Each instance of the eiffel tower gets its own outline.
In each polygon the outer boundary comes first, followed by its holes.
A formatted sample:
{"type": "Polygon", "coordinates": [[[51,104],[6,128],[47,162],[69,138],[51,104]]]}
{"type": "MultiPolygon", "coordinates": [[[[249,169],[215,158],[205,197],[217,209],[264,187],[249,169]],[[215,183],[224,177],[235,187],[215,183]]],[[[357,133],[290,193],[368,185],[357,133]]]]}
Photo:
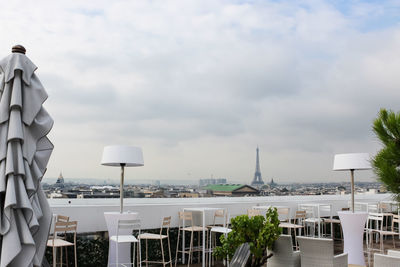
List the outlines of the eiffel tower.
{"type": "Polygon", "coordinates": [[[251,185],[253,186],[257,186],[264,185],[264,183],[261,176],[260,166],[259,159],[259,149],[257,146],[256,153],[256,168],[253,181],[252,181],[251,185]]]}

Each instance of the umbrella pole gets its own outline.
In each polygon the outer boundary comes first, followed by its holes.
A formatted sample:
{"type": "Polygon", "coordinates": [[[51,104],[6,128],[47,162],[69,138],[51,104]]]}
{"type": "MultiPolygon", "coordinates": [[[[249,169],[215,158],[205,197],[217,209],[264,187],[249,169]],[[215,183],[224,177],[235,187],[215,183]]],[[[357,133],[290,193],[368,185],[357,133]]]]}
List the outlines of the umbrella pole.
{"type": "Polygon", "coordinates": [[[123,163],[121,163],[121,172],[120,189],[120,213],[123,213],[123,197],[124,197],[123,193],[124,179],[124,170],[125,164],[123,163]]]}
{"type": "Polygon", "coordinates": [[[354,169],[349,170],[351,171],[351,210],[354,214],[354,192],[355,194],[354,189],[354,169]]]}

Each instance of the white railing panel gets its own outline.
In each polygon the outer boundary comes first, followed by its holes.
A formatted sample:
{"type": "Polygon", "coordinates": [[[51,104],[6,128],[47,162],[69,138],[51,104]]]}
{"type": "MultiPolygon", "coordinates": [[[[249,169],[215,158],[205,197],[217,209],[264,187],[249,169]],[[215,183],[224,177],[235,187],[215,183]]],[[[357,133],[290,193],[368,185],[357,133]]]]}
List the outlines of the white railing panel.
{"type": "MultiPolygon", "coordinates": [[[[268,205],[287,206],[291,208],[291,216],[293,217],[299,203],[327,203],[332,205],[333,216],[338,214],[336,212],[347,206],[350,199],[350,195],[320,195],[316,196],[276,196],[254,197],[232,197],[198,198],[124,198],[124,210],[138,212],[142,221],[142,229],[148,229],[159,228],[163,216],[172,216],[171,227],[176,227],[178,222],[177,215],[179,211],[186,207],[217,207],[226,208],[229,214],[237,215],[240,214],[246,214],[246,210],[256,205],[268,205]]],[[[52,210],[54,214],[60,214],[68,216],[73,220],[78,220],[78,232],[88,232],[107,231],[106,225],[104,217],[104,212],[115,211],[119,211],[119,199],[48,199],[52,210]]],[[[391,194],[373,194],[369,195],[356,195],[356,201],[361,202],[378,202],[384,200],[391,200],[391,194]]],[[[210,218],[209,224],[213,220],[210,218]]]]}

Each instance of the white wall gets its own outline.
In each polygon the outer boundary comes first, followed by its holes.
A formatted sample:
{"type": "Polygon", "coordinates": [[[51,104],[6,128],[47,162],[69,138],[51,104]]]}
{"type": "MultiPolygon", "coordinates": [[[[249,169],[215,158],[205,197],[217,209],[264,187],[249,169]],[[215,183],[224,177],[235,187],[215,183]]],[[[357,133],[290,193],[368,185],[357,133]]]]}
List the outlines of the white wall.
{"type": "MultiPolygon", "coordinates": [[[[142,221],[142,229],[151,229],[160,227],[162,217],[167,216],[172,216],[172,223],[171,227],[176,227],[178,222],[177,217],[178,211],[188,207],[215,207],[226,208],[229,214],[234,215],[245,214],[248,208],[257,205],[266,205],[289,206],[293,215],[297,209],[297,205],[301,203],[331,203],[335,216],[342,207],[347,207],[350,200],[350,195],[323,195],[321,196],[284,196],[250,197],[231,197],[209,198],[164,198],[155,199],[133,198],[124,199],[124,210],[139,212],[139,216],[142,221]]],[[[71,220],[78,220],[78,232],[86,232],[107,231],[106,225],[104,217],[104,212],[113,211],[119,211],[119,199],[49,199],[50,206],[54,214],[60,214],[70,216],[71,220]]],[[[391,194],[377,194],[373,195],[355,195],[355,201],[362,202],[376,203],[382,200],[391,200],[391,194]]],[[[209,216],[209,223],[212,216],[209,216]]]]}

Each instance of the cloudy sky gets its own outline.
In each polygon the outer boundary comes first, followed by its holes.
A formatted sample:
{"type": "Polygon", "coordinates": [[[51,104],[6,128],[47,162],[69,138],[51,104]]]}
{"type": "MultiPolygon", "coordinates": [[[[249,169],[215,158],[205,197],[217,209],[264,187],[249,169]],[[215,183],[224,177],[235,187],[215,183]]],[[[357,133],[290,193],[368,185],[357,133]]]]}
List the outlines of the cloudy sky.
{"type": "MultiPolygon", "coordinates": [[[[221,0],[181,1],[100,1],[9,1],[2,6],[0,14],[0,57],[8,56],[13,45],[22,43],[27,49],[27,55],[38,67],[37,74],[50,96],[44,106],[56,121],[50,137],[56,147],[48,166],[47,178],[57,177],[61,170],[67,178],[82,178],[119,179],[119,169],[99,165],[103,147],[110,144],[125,144],[141,146],[144,153],[145,167],[127,169],[126,175],[128,180],[194,180],[211,177],[224,177],[233,182],[251,182],[255,167],[255,148],[259,145],[261,169],[264,181],[269,181],[272,177],[279,182],[348,181],[348,174],[331,171],[334,153],[361,152],[376,153],[380,146],[371,129],[371,124],[381,107],[400,112],[400,1],[225,1],[221,0]]],[[[371,171],[356,173],[356,179],[366,181],[375,180],[371,171]]]]}

